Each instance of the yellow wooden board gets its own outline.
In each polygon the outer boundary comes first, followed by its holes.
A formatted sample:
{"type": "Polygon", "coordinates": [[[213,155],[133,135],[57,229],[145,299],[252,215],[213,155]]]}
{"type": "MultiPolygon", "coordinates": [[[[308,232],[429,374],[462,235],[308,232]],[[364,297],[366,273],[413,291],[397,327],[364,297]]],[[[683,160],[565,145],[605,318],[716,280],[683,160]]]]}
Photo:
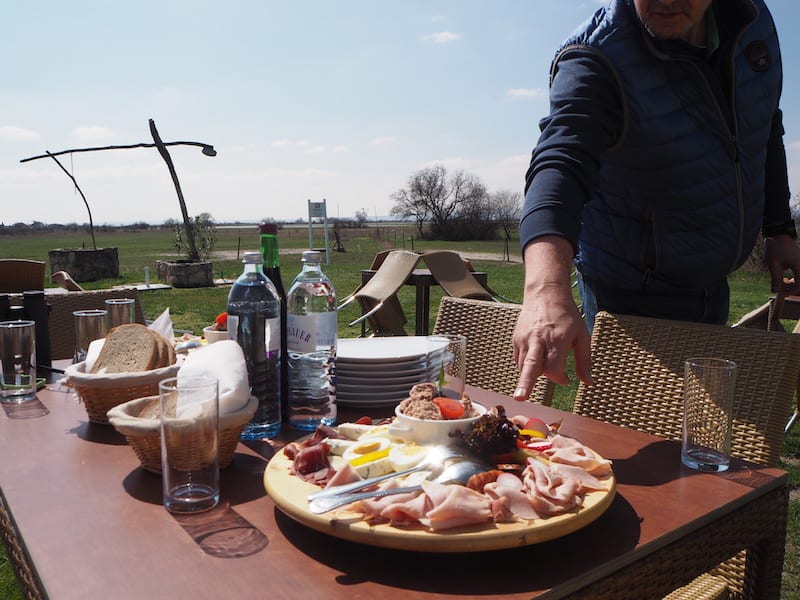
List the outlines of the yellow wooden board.
{"type": "Polygon", "coordinates": [[[584,527],[596,519],[608,508],[615,494],[615,480],[612,472],[602,480],[609,482],[609,490],[590,492],[585,496],[583,507],[577,511],[544,519],[511,523],[489,523],[485,525],[454,529],[441,532],[430,532],[420,525],[412,528],[399,528],[387,524],[371,525],[363,521],[360,514],[349,512],[344,508],[326,514],[316,515],[308,510],[307,496],[320,488],[290,474],[291,462],[282,451],[270,460],[264,474],[264,482],[267,492],[279,509],[295,520],[323,533],[351,541],[376,546],[397,549],[430,552],[469,552],[513,548],[542,542],[566,535],[584,527]]]}

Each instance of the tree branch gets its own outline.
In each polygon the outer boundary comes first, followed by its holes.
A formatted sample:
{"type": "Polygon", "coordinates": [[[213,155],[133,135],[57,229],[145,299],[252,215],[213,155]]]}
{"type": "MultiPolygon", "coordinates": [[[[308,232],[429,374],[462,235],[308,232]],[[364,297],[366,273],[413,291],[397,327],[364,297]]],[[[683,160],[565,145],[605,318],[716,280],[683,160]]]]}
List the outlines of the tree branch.
{"type": "Polygon", "coordinates": [[[56,155],[47,151],[46,155],[53,159],[62,170],[72,181],[75,187],[78,191],[86,207],[89,217],[90,233],[91,233],[93,249],[97,250],[96,242],[94,232],[92,214],[89,205],[85,196],[73,175],[66,169],[56,157],[56,155]]]}

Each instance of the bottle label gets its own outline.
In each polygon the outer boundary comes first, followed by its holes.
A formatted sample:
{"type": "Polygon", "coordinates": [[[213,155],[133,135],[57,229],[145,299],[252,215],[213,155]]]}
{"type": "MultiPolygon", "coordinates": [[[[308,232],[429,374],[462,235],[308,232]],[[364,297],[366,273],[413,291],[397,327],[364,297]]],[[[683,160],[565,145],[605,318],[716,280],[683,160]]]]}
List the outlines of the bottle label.
{"type": "Polygon", "coordinates": [[[273,355],[274,352],[279,354],[280,348],[281,334],[280,321],[279,317],[266,319],[265,330],[265,338],[267,354],[269,356],[273,355]]]}
{"type": "Polygon", "coordinates": [[[337,331],[337,314],[334,310],[330,312],[316,313],[305,315],[287,315],[287,344],[288,350],[296,352],[313,352],[320,348],[335,346],[337,331]]]}
{"type": "MultiPolygon", "coordinates": [[[[280,351],[281,332],[280,329],[280,317],[270,318],[265,320],[265,349],[268,356],[280,351]]],[[[235,341],[238,341],[238,332],[239,316],[235,315],[229,314],[227,324],[227,339],[235,341]]]]}

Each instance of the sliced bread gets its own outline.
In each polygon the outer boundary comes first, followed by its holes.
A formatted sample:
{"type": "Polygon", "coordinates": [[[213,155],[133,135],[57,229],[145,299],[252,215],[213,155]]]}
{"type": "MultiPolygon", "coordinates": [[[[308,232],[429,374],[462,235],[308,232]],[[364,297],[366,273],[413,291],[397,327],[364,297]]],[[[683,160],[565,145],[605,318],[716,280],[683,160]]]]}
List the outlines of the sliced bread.
{"type": "Polygon", "coordinates": [[[153,369],[158,365],[160,351],[158,338],[162,337],[141,324],[125,324],[115,327],[107,336],[105,342],[92,369],[92,373],[120,373],[145,371],[153,369]]]}

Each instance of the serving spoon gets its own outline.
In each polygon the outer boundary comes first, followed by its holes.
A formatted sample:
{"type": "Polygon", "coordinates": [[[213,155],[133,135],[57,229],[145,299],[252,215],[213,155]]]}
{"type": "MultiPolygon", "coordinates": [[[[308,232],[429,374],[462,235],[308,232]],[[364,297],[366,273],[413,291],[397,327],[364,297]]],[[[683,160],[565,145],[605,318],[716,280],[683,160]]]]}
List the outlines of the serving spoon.
{"type": "MultiPolygon", "coordinates": [[[[314,514],[322,514],[357,501],[372,498],[381,498],[386,496],[421,491],[423,488],[421,484],[411,486],[356,493],[349,493],[333,496],[319,497],[309,502],[309,510],[314,514]]],[[[465,485],[471,476],[489,470],[491,467],[485,463],[472,460],[463,460],[452,464],[445,468],[439,476],[432,480],[437,483],[448,484],[456,484],[465,485]]]]}
{"type": "Polygon", "coordinates": [[[453,458],[459,458],[463,456],[461,451],[451,446],[443,445],[437,445],[430,449],[423,460],[415,466],[399,472],[393,472],[375,477],[337,486],[331,486],[310,494],[307,498],[310,503],[319,498],[331,497],[353,492],[367,488],[388,479],[409,474],[417,471],[434,468],[440,468],[444,466],[444,462],[453,458]]]}

